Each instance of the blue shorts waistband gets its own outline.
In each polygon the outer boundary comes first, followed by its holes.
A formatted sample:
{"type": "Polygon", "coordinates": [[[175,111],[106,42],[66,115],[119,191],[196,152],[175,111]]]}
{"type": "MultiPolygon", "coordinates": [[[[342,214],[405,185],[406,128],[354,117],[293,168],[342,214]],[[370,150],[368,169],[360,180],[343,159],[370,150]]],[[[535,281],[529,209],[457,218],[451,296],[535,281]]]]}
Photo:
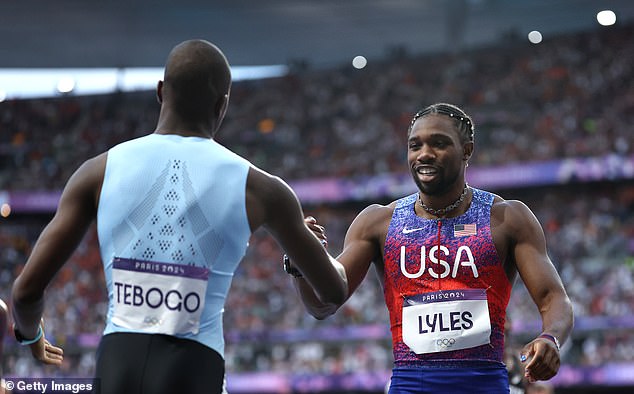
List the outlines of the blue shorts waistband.
{"type": "Polygon", "coordinates": [[[395,369],[417,369],[460,368],[497,368],[501,367],[505,368],[505,366],[502,362],[490,360],[466,360],[444,359],[440,359],[438,360],[407,360],[397,361],[394,363],[395,369]]]}

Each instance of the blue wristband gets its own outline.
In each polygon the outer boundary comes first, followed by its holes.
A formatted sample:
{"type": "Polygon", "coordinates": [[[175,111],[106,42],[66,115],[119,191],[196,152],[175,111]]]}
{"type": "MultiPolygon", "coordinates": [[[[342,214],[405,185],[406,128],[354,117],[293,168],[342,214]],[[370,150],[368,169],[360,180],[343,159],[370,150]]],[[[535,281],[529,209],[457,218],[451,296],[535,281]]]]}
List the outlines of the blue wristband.
{"type": "Polygon", "coordinates": [[[41,324],[38,326],[38,330],[36,335],[35,338],[29,340],[24,338],[19,332],[15,326],[14,327],[14,332],[17,340],[19,344],[25,346],[33,344],[39,341],[43,335],[43,332],[41,324]]]}
{"type": "Polygon", "coordinates": [[[550,334],[543,333],[539,335],[538,338],[543,338],[549,340],[554,343],[558,351],[560,351],[560,345],[559,341],[555,336],[550,334]]]}

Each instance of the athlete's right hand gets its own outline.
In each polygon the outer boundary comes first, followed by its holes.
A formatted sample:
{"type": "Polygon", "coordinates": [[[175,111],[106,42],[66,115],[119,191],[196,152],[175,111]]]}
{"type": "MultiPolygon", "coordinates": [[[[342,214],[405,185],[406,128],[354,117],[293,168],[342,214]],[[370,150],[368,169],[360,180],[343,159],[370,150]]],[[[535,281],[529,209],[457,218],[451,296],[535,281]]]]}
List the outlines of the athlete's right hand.
{"type": "Polygon", "coordinates": [[[325,234],[325,228],[317,223],[317,220],[312,216],[308,216],[303,220],[307,226],[317,237],[326,248],[328,244],[327,238],[325,234]]]}

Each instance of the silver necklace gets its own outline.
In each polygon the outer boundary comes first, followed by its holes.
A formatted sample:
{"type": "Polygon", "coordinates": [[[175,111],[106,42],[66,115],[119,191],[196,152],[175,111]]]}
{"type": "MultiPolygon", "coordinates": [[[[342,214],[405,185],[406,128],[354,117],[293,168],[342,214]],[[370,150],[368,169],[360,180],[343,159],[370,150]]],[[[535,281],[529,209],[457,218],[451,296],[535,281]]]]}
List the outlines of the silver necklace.
{"type": "Polygon", "coordinates": [[[469,186],[465,184],[464,190],[456,201],[444,208],[436,210],[424,204],[419,193],[418,200],[419,204],[424,210],[433,215],[438,217],[443,216],[457,208],[464,200],[468,192],[469,186]]]}

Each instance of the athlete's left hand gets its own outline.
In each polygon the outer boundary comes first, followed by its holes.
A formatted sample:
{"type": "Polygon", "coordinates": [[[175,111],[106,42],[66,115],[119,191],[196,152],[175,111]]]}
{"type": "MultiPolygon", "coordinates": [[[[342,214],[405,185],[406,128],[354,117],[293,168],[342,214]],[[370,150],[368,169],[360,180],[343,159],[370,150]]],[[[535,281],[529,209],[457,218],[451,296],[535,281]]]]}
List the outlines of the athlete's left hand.
{"type": "Polygon", "coordinates": [[[560,366],[560,355],[556,345],[551,341],[545,338],[536,338],[525,346],[520,353],[520,360],[524,363],[528,362],[525,367],[525,376],[528,381],[532,383],[538,380],[549,380],[557,374],[560,366]]]}
{"type": "MultiPolygon", "coordinates": [[[[31,352],[34,358],[45,364],[57,365],[61,365],[63,358],[63,349],[55,346],[50,343],[46,338],[44,332],[38,341],[30,345],[31,352]]],[[[42,322],[42,330],[44,330],[42,322]]]]}

